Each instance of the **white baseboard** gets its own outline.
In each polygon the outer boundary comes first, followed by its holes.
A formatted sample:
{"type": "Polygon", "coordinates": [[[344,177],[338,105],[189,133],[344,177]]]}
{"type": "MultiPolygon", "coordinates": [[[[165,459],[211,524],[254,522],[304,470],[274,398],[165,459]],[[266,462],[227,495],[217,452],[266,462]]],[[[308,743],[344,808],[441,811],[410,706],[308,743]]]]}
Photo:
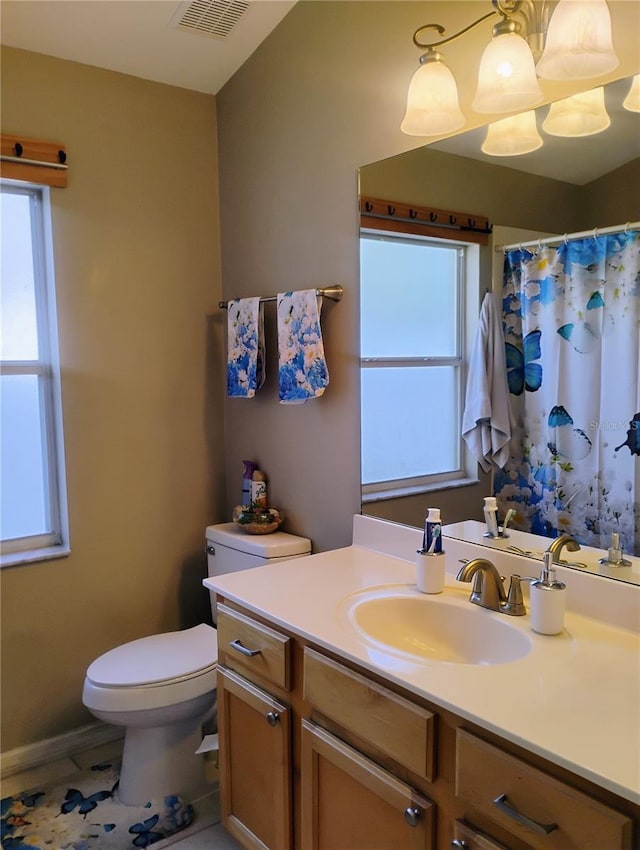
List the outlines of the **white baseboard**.
{"type": "Polygon", "coordinates": [[[99,722],[95,722],[58,736],[16,748],[0,755],[0,777],[6,777],[19,772],[53,762],[59,759],[72,756],[79,753],[114,741],[124,736],[124,728],[99,722]]]}

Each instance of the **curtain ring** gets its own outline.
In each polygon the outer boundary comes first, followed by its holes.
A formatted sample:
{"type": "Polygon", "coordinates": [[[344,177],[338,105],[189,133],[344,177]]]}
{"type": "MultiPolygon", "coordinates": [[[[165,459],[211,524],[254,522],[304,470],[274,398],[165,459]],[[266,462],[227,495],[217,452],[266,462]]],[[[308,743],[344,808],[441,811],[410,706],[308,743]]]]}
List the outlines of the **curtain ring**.
{"type": "Polygon", "coordinates": [[[624,234],[625,236],[629,234],[629,228],[630,222],[626,222],[625,225],[624,230],[624,234]]]}
{"type": "Polygon", "coordinates": [[[569,234],[565,233],[563,239],[565,246],[569,245],[568,244],[568,235],[569,234]]]}
{"type": "Polygon", "coordinates": [[[538,252],[542,252],[543,248],[542,241],[541,239],[538,239],[538,252]]]}
{"type": "Polygon", "coordinates": [[[593,236],[594,240],[597,239],[598,235],[598,228],[596,227],[594,227],[593,236]]]}
{"type": "Polygon", "coordinates": [[[519,248],[520,252],[524,252],[524,249],[523,244],[521,241],[519,244],[519,248]]]}

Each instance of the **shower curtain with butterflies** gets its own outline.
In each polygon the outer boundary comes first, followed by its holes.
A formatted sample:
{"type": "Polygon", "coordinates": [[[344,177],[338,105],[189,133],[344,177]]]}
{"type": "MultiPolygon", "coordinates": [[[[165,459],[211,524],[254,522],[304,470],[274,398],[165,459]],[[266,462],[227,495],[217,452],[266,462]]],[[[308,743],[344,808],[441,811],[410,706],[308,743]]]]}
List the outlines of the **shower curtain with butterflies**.
{"type": "Polygon", "coordinates": [[[503,322],[512,423],[511,458],[505,468],[494,473],[494,490],[502,510],[516,509],[515,527],[551,537],[567,531],[583,544],[607,549],[613,531],[618,531],[626,553],[640,554],[639,519],[640,503],[640,231],[626,231],[565,240],[558,248],[541,245],[535,253],[522,249],[506,254],[503,284],[503,322]]]}

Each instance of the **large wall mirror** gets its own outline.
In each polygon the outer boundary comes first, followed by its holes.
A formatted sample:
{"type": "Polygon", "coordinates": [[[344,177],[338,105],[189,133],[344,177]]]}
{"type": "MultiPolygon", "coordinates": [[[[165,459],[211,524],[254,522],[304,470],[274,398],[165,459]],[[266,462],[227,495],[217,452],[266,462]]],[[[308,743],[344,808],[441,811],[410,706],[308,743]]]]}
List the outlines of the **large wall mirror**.
{"type": "MultiPolygon", "coordinates": [[[[480,249],[480,296],[488,289],[498,290],[503,257],[494,250],[497,245],[552,234],[573,233],[618,225],[640,220],[640,113],[628,111],[621,106],[632,81],[626,78],[605,86],[605,101],[612,125],[600,134],[579,138],[558,138],[539,130],[544,143],[539,150],[517,157],[491,157],[481,151],[487,128],[481,128],[360,168],[360,195],[487,216],[493,225],[493,235],[489,245],[480,249]]],[[[420,492],[400,498],[363,498],[362,513],[420,527],[427,505],[441,506],[444,523],[473,519],[482,520],[482,501],[491,491],[491,477],[479,474],[478,483],[440,491],[420,492]]],[[[536,121],[540,130],[550,107],[536,109],[536,121]]]]}

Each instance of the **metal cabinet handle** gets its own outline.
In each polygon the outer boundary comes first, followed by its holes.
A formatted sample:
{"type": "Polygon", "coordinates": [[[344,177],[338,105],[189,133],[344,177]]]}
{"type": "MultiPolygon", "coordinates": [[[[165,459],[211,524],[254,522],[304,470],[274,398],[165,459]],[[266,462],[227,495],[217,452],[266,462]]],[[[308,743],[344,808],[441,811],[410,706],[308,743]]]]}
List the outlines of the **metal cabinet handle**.
{"type": "Polygon", "coordinates": [[[242,645],[239,639],[231,641],[229,645],[234,649],[244,655],[248,657],[252,657],[257,655],[261,653],[261,650],[252,650],[242,645]]]}
{"type": "Polygon", "coordinates": [[[416,827],[418,824],[420,819],[421,813],[420,809],[410,806],[405,809],[404,815],[405,821],[412,827],[416,827]]]}
{"type": "Polygon", "coordinates": [[[214,546],[212,545],[207,545],[205,548],[205,554],[214,556],[216,555],[216,551],[214,546]]]}
{"type": "Polygon", "coordinates": [[[452,850],[469,850],[469,846],[466,841],[457,839],[452,839],[451,846],[452,850]]]}
{"type": "Polygon", "coordinates": [[[493,802],[499,810],[512,819],[522,825],[529,828],[539,834],[543,835],[547,835],[559,828],[556,822],[547,823],[541,823],[532,819],[521,813],[509,805],[506,794],[500,794],[493,802]]]}
{"type": "Polygon", "coordinates": [[[270,726],[275,727],[279,721],[280,717],[279,713],[274,711],[267,712],[266,719],[270,726]]]}

